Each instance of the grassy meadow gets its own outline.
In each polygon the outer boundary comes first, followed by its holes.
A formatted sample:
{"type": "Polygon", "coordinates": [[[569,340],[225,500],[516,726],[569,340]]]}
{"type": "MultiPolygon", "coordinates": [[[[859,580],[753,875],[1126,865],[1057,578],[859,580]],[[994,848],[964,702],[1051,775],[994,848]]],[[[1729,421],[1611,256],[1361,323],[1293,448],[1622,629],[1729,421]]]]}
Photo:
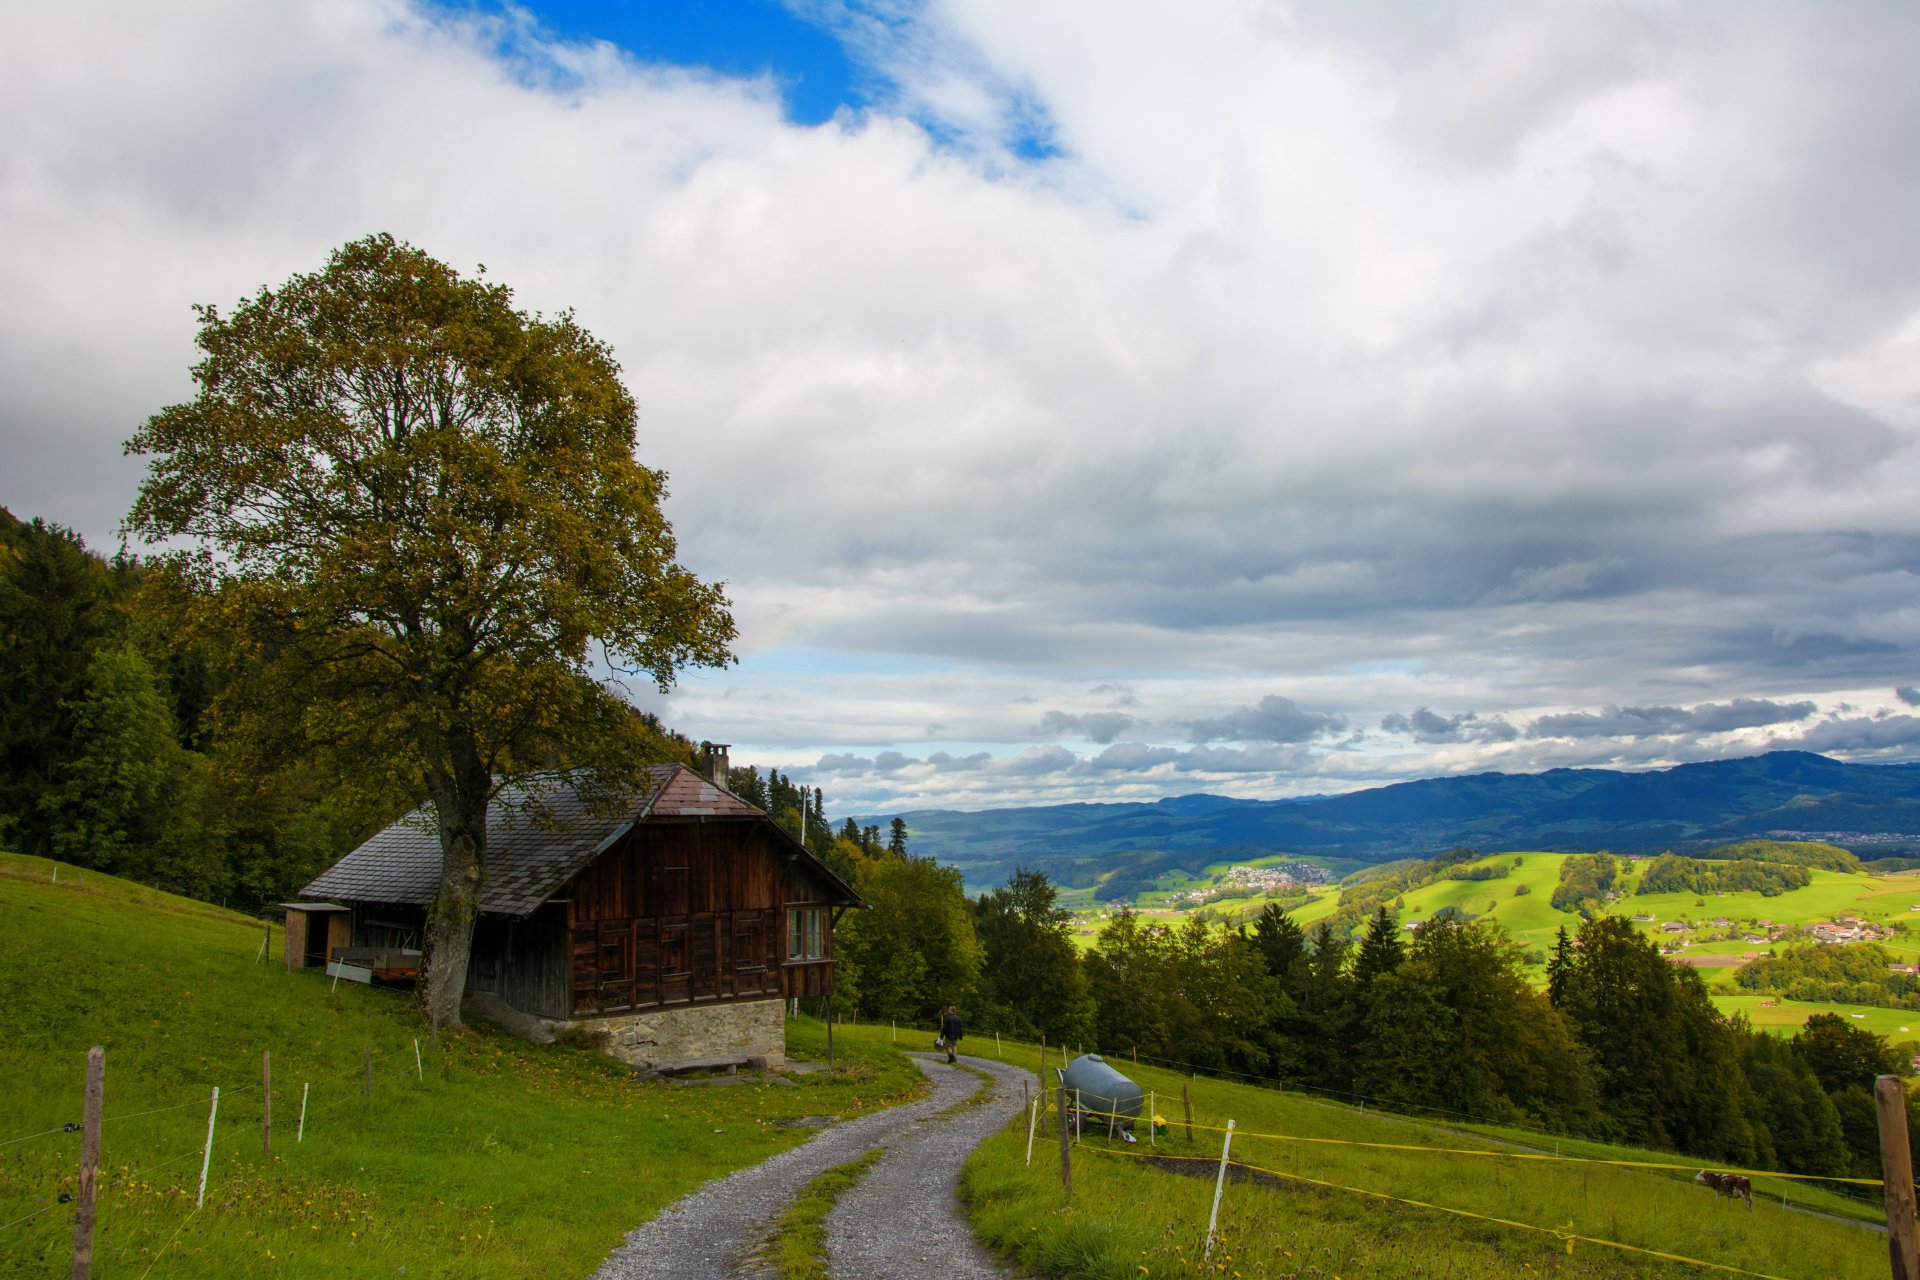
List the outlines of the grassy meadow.
{"type": "MultiPolygon", "coordinates": [[[[1890,952],[1911,962],[1920,961],[1920,910],[1920,873],[1855,875],[1814,868],[1809,886],[1772,897],[1750,892],[1699,895],[1688,893],[1634,894],[1637,875],[1622,878],[1629,894],[1614,904],[1614,911],[1627,915],[1652,915],[1656,920],[1637,926],[1643,934],[1658,935],[1662,923],[1682,919],[1701,926],[1720,916],[1736,922],[1764,919],[1792,929],[1839,915],[1851,915],[1881,923],[1908,922],[1914,932],[1881,941],[1890,952]]],[[[1547,953],[1559,928],[1578,929],[1579,917],[1550,905],[1565,854],[1530,852],[1491,855],[1470,866],[1497,864],[1508,868],[1507,878],[1483,881],[1441,880],[1404,894],[1403,922],[1426,919],[1447,906],[1496,920],[1531,952],[1547,953]]],[[[1815,1013],[1835,1012],[1894,1040],[1920,1038],[1920,1012],[1828,1003],[1783,1000],[1763,1005],[1763,997],[1743,993],[1731,981],[1742,955],[1780,945],[1734,940],[1695,941],[1687,950],[1688,958],[1719,957],[1728,963],[1700,967],[1722,1011],[1746,1015],[1757,1027],[1791,1034],[1815,1013]]],[[[1085,950],[1096,945],[1100,919],[1093,918],[1092,890],[1079,890],[1077,898],[1062,894],[1062,904],[1080,913],[1074,940],[1085,950]]],[[[1192,914],[1165,906],[1170,892],[1208,881],[1182,875],[1165,890],[1142,897],[1144,915],[1175,924],[1192,914]]],[[[1311,901],[1290,910],[1304,928],[1332,914],[1337,906],[1338,888],[1317,888],[1311,901]]],[[[1258,897],[1210,904],[1215,915],[1229,925],[1250,921],[1270,898],[1258,897]]],[[[1207,868],[1209,880],[1225,872],[1228,863],[1207,868]]],[[[1544,969],[1535,968],[1537,980],[1544,983],[1544,969]]]]}
{"type": "MultiPolygon", "coordinates": [[[[715,1088],[637,1083],[620,1064],[588,1050],[530,1045],[478,1025],[431,1050],[408,997],[281,968],[277,950],[259,964],[262,922],[104,876],[78,874],[37,859],[0,854],[0,1130],[0,1277],[65,1274],[74,1212],[57,1197],[76,1188],[79,1136],[60,1129],[80,1117],[88,1045],[107,1049],[96,1276],[519,1277],[589,1274],[631,1228],[697,1184],[797,1145],[813,1132],[800,1117],[853,1114],[915,1095],[923,1079],[905,1057],[864,1041],[844,1046],[845,1071],[715,1088]],[[193,1210],[211,1085],[222,1089],[204,1209],[193,1210]],[[272,1051],[272,1153],[261,1153],[261,1050],[272,1051]],[[363,1049],[374,1053],[372,1112],[363,1107],[363,1049]],[[303,1140],[296,1142],[303,1086],[310,1086],[303,1140]]],[[[789,1024],[789,1054],[818,1061],[825,1053],[818,1023],[789,1024]]]]}
{"type": "MultiPolygon", "coordinates": [[[[1886,1239],[1867,1224],[1880,1219],[1879,1204],[1837,1194],[1824,1184],[1756,1175],[1754,1209],[1723,1200],[1689,1181],[1697,1165],[1675,1156],[1494,1126],[1443,1124],[1366,1112],[1323,1099],[1127,1062],[1115,1064],[1156,1096],[1156,1109],[1171,1122],[1155,1143],[1111,1144],[1091,1132],[1073,1151],[1073,1195],[1062,1194],[1057,1137],[1038,1138],[1028,1165],[1025,1122],[1018,1118],[975,1153],[962,1185],[976,1231],[992,1248],[1038,1274],[1066,1277],[1443,1277],[1526,1276],[1637,1277],[1727,1274],[1669,1259],[1590,1242],[1606,1240],[1788,1280],[1884,1276],[1886,1239]],[[1225,1123],[1234,1119],[1233,1160],[1274,1175],[1235,1171],[1222,1200],[1219,1238],[1210,1264],[1200,1258],[1225,1123]],[[1673,1170],[1632,1169],[1592,1163],[1508,1158],[1558,1153],[1565,1156],[1681,1165],[1673,1170]],[[1196,1131],[1186,1139],[1179,1096],[1183,1084],[1191,1091],[1196,1131]],[[1338,1144],[1354,1141],[1429,1150],[1399,1150],[1338,1144]]],[[[968,1051],[1035,1068],[1037,1048],[976,1035],[966,1041],[968,1051]]],[[[856,1028],[848,1036],[884,1044],[888,1029],[856,1028]]]]}

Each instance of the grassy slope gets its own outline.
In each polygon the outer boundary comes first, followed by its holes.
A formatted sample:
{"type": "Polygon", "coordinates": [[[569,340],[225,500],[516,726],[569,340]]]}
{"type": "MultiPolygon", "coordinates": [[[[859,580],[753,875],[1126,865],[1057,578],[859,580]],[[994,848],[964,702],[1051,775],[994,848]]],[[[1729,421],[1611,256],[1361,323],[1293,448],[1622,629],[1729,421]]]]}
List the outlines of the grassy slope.
{"type": "MultiPolygon", "coordinates": [[[[388,993],[256,962],[260,922],[100,876],[49,885],[50,863],[0,854],[0,1079],[0,1143],[79,1119],[86,1046],[103,1043],[107,1057],[102,1180],[126,1179],[101,1195],[97,1275],[137,1275],[173,1240],[153,1276],[276,1274],[299,1276],[507,1277],[586,1274],[640,1221],[702,1181],[794,1146],[812,1131],[780,1123],[807,1114],[849,1114],[911,1095],[921,1077],[900,1055],[854,1044],[846,1075],[802,1077],[796,1087],[749,1084],[707,1089],[636,1083],[617,1063],[589,1051],[531,1045],[482,1029],[445,1039],[416,1078],[412,1042],[422,1029],[408,999],[388,993]],[[211,1084],[223,1090],[205,1210],[191,1214],[211,1084]],[[273,1051],[274,1156],[260,1153],[260,1051],[273,1051]],[[373,1114],[362,1115],[362,1046],[375,1052],[373,1114]],[[303,1082],[312,1082],[304,1143],[293,1142],[303,1082]]],[[[0,1146],[0,1224],[42,1208],[76,1183],[78,1136],[59,1133],[0,1146]]],[[[43,1276],[65,1269],[73,1211],[60,1207],[0,1232],[0,1275],[43,1276]]],[[[817,1026],[790,1024],[789,1051],[800,1058],[821,1056],[817,1026]]]]}
{"type": "MultiPolygon", "coordinates": [[[[1770,919],[1781,925],[1798,926],[1844,913],[1886,922],[1905,920],[1916,932],[1881,944],[1909,960],[1920,960],[1920,913],[1907,910],[1920,903],[1920,872],[1883,876],[1850,875],[1815,869],[1808,887],[1770,898],[1756,893],[1630,895],[1615,905],[1624,914],[1651,914],[1661,923],[1682,918],[1699,924],[1723,916],[1733,920],[1770,919]]],[[[1481,882],[1439,881],[1405,894],[1405,920],[1424,919],[1446,906],[1455,906],[1481,917],[1493,903],[1492,916],[1530,950],[1548,951],[1560,926],[1575,930],[1579,917],[1553,909],[1550,899],[1566,854],[1536,853],[1491,855],[1478,864],[1495,863],[1510,868],[1508,878],[1481,882]],[[1528,884],[1531,893],[1515,897],[1516,886],[1528,884]]],[[[1796,1031],[1814,1012],[1858,1013],[1857,1025],[1898,1039],[1920,1033],[1920,1014],[1863,1006],[1787,1001],[1761,1008],[1761,997],[1742,994],[1731,984],[1731,968],[1702,970],[1722,1010],[1746,1014],[1757,1027],[1784,1032],[1796,1031]]],[[[1296,920],[1308,927],[1337,908],[1337,891],[1327,890],[1292,912],[1296,920]]],[[[1737,941],[1696,943],[1689,951],[1692,955],[1738,954],[1763,947],[1737,941]]],[[[1225,904],[1247,919],[1260,908],[1258,899],[1225,904]]],[[[1090,934],[1075,937],[1083,949],[1093,947],[1098,939],[1090,934]]],[[[1642,932],[1657,933],[1657,923],[1641,926],[1642,932]]]]}
{"type": "MultiPolygon", "coordinates": [[[[1236,1120],[1235,1158],[1257,1167],[1788,1277],[1875,1277],[1885,1273],[1885,1238],[1853,1224],[1785,1211],[1778,1198],[1868,1220],[1878,1212],[1812,1184],[1756,1177],[1756,1208],[1750,1213],[1689,1183],[1690,1171],[1663,1172],[1282,1142],[1255,1135],[1278,1134],[1434,1147],[1500,1149],[1487,1136],[1590,1158],[1685,1163],[1671,1156],[1479,1125],[1443,1127],[1355,1111],[1323,1100],[1125,1063],[1124,1072],[1157,1095],[1158,1111],[1175,1121],[1154,1152],[1217,1160],[1225,1119],[1236,1120]],[[1190,1144],[1181,1133],[1179,1092],[1191,1088],[1198,1131],[1190,1144]]],[[[1070,1201],[1061,1195],[1056,1140],[1037,1142],[1032,1166],[1025,1164],[1025,1127],[1017,1124],[982,1147],[970,1164],[965,1186],[977,1230],[994,1246],[1043,1274],[1099,1277],[1274,1276],[1667,1276],[1711,1273],[1663,1260],[1578,1242],[1571,1256],[1556,1237],[1319,1187],[1231,1185],[1223,1199],[1215,1268],[1198,1263],[1213,1185],[1207,1164],[1199,1178],[1178,1177],[1138,1162],[1144,1143],[1110,1156],[1088,1148],[1106,1145],[1089,1137],[1074,1161],[1075,1189],[1070,1201]]],[[[1034,1068],[1034,1047],[974,1036],[967,1049],[1034,1068]]]]}

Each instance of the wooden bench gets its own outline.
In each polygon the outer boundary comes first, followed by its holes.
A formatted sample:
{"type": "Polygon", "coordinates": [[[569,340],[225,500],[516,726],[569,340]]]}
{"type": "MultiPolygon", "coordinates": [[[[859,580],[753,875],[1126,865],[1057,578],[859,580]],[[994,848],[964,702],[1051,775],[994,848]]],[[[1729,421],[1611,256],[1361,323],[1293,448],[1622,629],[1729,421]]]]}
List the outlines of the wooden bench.
{"type": "Polygon", "coordinates": [[[688,1071],[725,1069],[728,1075],[736,1075],[741,1067],[765,1067],[765,1058],[749,1055],[719,1055],[708,1057],[675,1059],[654,1063],[652,1071],[661,1075],[672,1075],[688,1071]]]}

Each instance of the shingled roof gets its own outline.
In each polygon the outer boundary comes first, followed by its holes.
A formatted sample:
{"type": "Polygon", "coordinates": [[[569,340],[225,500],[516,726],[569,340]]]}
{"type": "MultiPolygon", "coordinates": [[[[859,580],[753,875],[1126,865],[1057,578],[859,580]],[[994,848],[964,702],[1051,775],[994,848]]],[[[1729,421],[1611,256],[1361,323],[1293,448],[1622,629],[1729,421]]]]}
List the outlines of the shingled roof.
{"type": "MultiPolygon", "coordinates": [[[[525,917],[540,906],[551,894],[642,821],[705,818],[765,820],[826,881],[857,902],[857,894],[756,808],[680,763],[650,766],[651,781],[634,800],[605,815],[592,813],[584,796],[570,785],[505,789],[488,810],[487,873],[479,906],[483,912],[525,917]]],[[[431,809],[423,806],[370,838],[301,890],[300,897],[371,903],[425,905],[438,893],[442,855],[431,809]]]]}

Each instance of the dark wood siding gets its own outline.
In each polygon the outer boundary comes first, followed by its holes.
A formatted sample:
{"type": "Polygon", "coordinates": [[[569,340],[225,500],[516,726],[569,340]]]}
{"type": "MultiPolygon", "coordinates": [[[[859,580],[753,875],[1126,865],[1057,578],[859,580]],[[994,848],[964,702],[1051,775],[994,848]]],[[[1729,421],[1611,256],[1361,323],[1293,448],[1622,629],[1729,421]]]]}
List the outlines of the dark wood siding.
{"type": "Polygon", "coordinates": [[[573,1014],[577,1016],[656,1006],[784,996],[784,906],[790,895],[777,838],[759,822],[663,822],[643,825],[587,868],[569,889],[570,983],[573,1014]]]}
{"type": "Polygon", "coordinates": [[[524,920],[485,915],[477,922],[468,974],[467,990],[495,995],[512,1007],[541,1017],[566,1018],[569,1012],[569,990],[567,964],[567,924],[564,906],[549,904],[524,920]]]}

